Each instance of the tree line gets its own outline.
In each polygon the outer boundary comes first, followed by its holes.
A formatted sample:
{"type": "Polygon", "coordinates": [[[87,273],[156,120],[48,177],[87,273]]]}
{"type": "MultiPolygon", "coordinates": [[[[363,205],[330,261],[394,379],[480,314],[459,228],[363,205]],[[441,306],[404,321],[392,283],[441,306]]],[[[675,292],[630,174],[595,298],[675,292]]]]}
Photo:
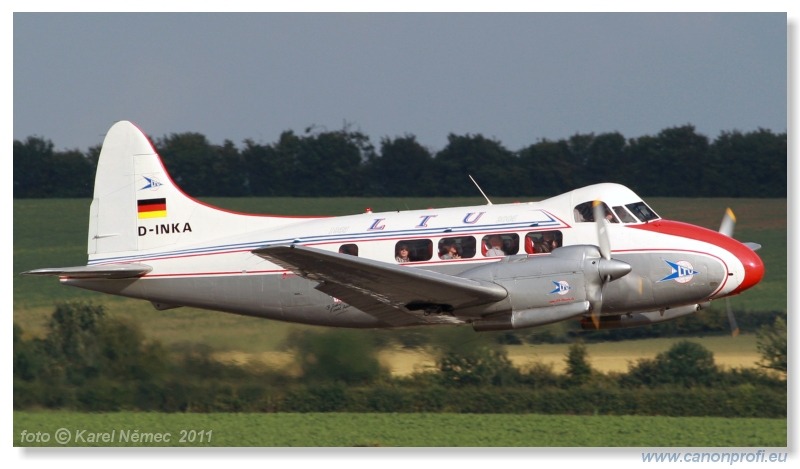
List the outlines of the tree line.
{"type": "Polygon", "coordinates": [[[698,343],[683,340],[651,359],[639,359],[624,373],[604,373],[592,368],[586,347],[580,342],[573,343],[565,356],[565,372],[555,372],[552,366],[539,363],[522,370],[512,364],[504,348],[467,328],[434,328],[430,348],[436,356],[436,369],[418,371],[407,377],[394,377],[381,365],[377,352],[387,345],[386,337],[372,331],[337,329],[295,331],[285,342],[297,360],[292,372],[256,363],[246,365],[226,364],[215,359],[210,349],[195,345],[178,353],[146,338],[137,325],[108,315],[103,307],[79,302],[56,305],[44,337],[31,338],[15,323],[13,342],[14,409],[53,408],[93,411],[136,410],[178,412],[342,412],[452,412],[702,416],[785,418],[787,410],[786,323],[782,318],[759,330],[758,341],[762,357],[761,368],[724,369],[716,364],[712,353],[698,343]]]}
{"type": "MultiPolygon", "coordinates": [[[[189,195],[200,197],[285,196],[301,197],[378,196],[423,197],[477,195],[468,175],[474,176],[489,197],[551,196],[586,185],[602,182],[617,182],[625,185],[644,197],[787,197],[787,134],[768,130],[723,132],[712,141],[689,125],[664,129],[656,135],[626,139],[620,132],[579,134],[560,140],[543,139],[517,151],[508,150],[501,142],[478,134],[449,135],[447,145],[436,153],[427,148],[412,135],[382,139],[376,147],[365,134],[346,125],[339,131],[318,131],[312,127],[301,134],[285,130],[275,142],[266,144],[247,139],[240,148],[228,139],[220,145],[210,143],[203,134],[190,132],[150,139],[176,183],[189,195]]],[[[84,150],[55,151],[53,141],[32,135],[23,141],[14,140],[14,198],[91,197],[100,145],[84,150]]]]}

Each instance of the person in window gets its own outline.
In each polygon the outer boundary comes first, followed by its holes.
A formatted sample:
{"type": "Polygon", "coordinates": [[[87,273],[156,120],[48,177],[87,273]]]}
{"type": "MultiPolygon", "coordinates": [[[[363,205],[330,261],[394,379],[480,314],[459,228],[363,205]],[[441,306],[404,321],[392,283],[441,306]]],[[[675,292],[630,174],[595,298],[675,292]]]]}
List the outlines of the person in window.
{"type": "Polygon", "coordinates": [[[541,246],[541,251],[538,251],[544,253],[549,253],[553,250],[558,247],[558,243],[553,234],[552,233],[547,232],[543,234],[543,238],[541,246]]]}
{"type": "Polygon", "coordinates": [[[461,257],[459,254],[458,249],[455,243],[450,242],[444,245],[444,251],[440,257],[441,259],[445,260],[456,259],[460,259],[461,257]]]}
{"type": "Polygon", "coordinates": [[[503,244],[502,240],[500,236],[495,235],[490,237],[489,242],[490,248],[487,250],[486,255],[487,257],[500,256],[505,256],[505,253],[502,248],[503,244]]]}
{"type": "Polygon", "coordinates": [[[359,255],[358,254],[356,245],[343,245],[339,248],[338,252],[344,254],[355,256],[359,255]]]}
{"type": "Polygon", "coordinates": [[[403,244],[398,245],[396,255],[396,261],[399,263],[403,263],[410,262],[409,251],[407,245],[403,244]]]}

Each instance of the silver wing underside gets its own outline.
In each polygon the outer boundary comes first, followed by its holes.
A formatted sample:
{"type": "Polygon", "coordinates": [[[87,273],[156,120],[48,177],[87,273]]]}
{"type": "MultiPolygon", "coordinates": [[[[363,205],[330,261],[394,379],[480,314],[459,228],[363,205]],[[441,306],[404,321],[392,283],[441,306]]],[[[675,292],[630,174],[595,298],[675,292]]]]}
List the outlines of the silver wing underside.
{"type": "Polygon", "coordinates": [[[458,316],[458,310],[485,304],[489,304],[505,299],[508,294],[505,288],[493,283],[468,279],[421,269],[398,265],[297,245],[284,245],[257,249],[252,253],[307,279],[318,282],[316,289],[341,300],[393,326],[413,325],[423,323],[464,323],[458,316]]]}

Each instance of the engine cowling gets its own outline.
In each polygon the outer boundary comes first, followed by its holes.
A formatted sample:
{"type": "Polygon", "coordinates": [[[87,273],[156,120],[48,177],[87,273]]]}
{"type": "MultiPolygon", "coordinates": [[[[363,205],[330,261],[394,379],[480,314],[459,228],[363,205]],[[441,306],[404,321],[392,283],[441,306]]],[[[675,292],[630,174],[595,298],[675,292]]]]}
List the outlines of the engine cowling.
{"type": "Polygon", "coordinates": [[[474,330],[500,330],[539,326],[579,316],[591,311],[594,299],[598,298],[604,279],[612,280],[630,272],[630,265],[622,261],[601,258],[598,247],[589,245],[575,245],[557,249],[547,256],[512,256],[495,263],[478,267],[462,273],[463,277],[497,283],[505,288],[509,293],[506,299],[495,305],[480,318],[473,321],[474,330]]]}

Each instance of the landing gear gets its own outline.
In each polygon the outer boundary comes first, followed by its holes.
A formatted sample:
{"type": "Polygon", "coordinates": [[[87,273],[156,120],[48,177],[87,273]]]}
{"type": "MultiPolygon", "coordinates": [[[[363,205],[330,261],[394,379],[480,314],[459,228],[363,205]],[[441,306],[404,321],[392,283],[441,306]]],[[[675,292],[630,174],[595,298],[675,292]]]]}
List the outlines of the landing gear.
{"type": "Polygon", "coordinates": [[[436,315],[440,315],[445,314],[452,315],[454,309],[451,305],[447,304],[425,303],[410,303],[406,305],[406,308],[412,311],[423,311],[424,316],[436,315]]]}

